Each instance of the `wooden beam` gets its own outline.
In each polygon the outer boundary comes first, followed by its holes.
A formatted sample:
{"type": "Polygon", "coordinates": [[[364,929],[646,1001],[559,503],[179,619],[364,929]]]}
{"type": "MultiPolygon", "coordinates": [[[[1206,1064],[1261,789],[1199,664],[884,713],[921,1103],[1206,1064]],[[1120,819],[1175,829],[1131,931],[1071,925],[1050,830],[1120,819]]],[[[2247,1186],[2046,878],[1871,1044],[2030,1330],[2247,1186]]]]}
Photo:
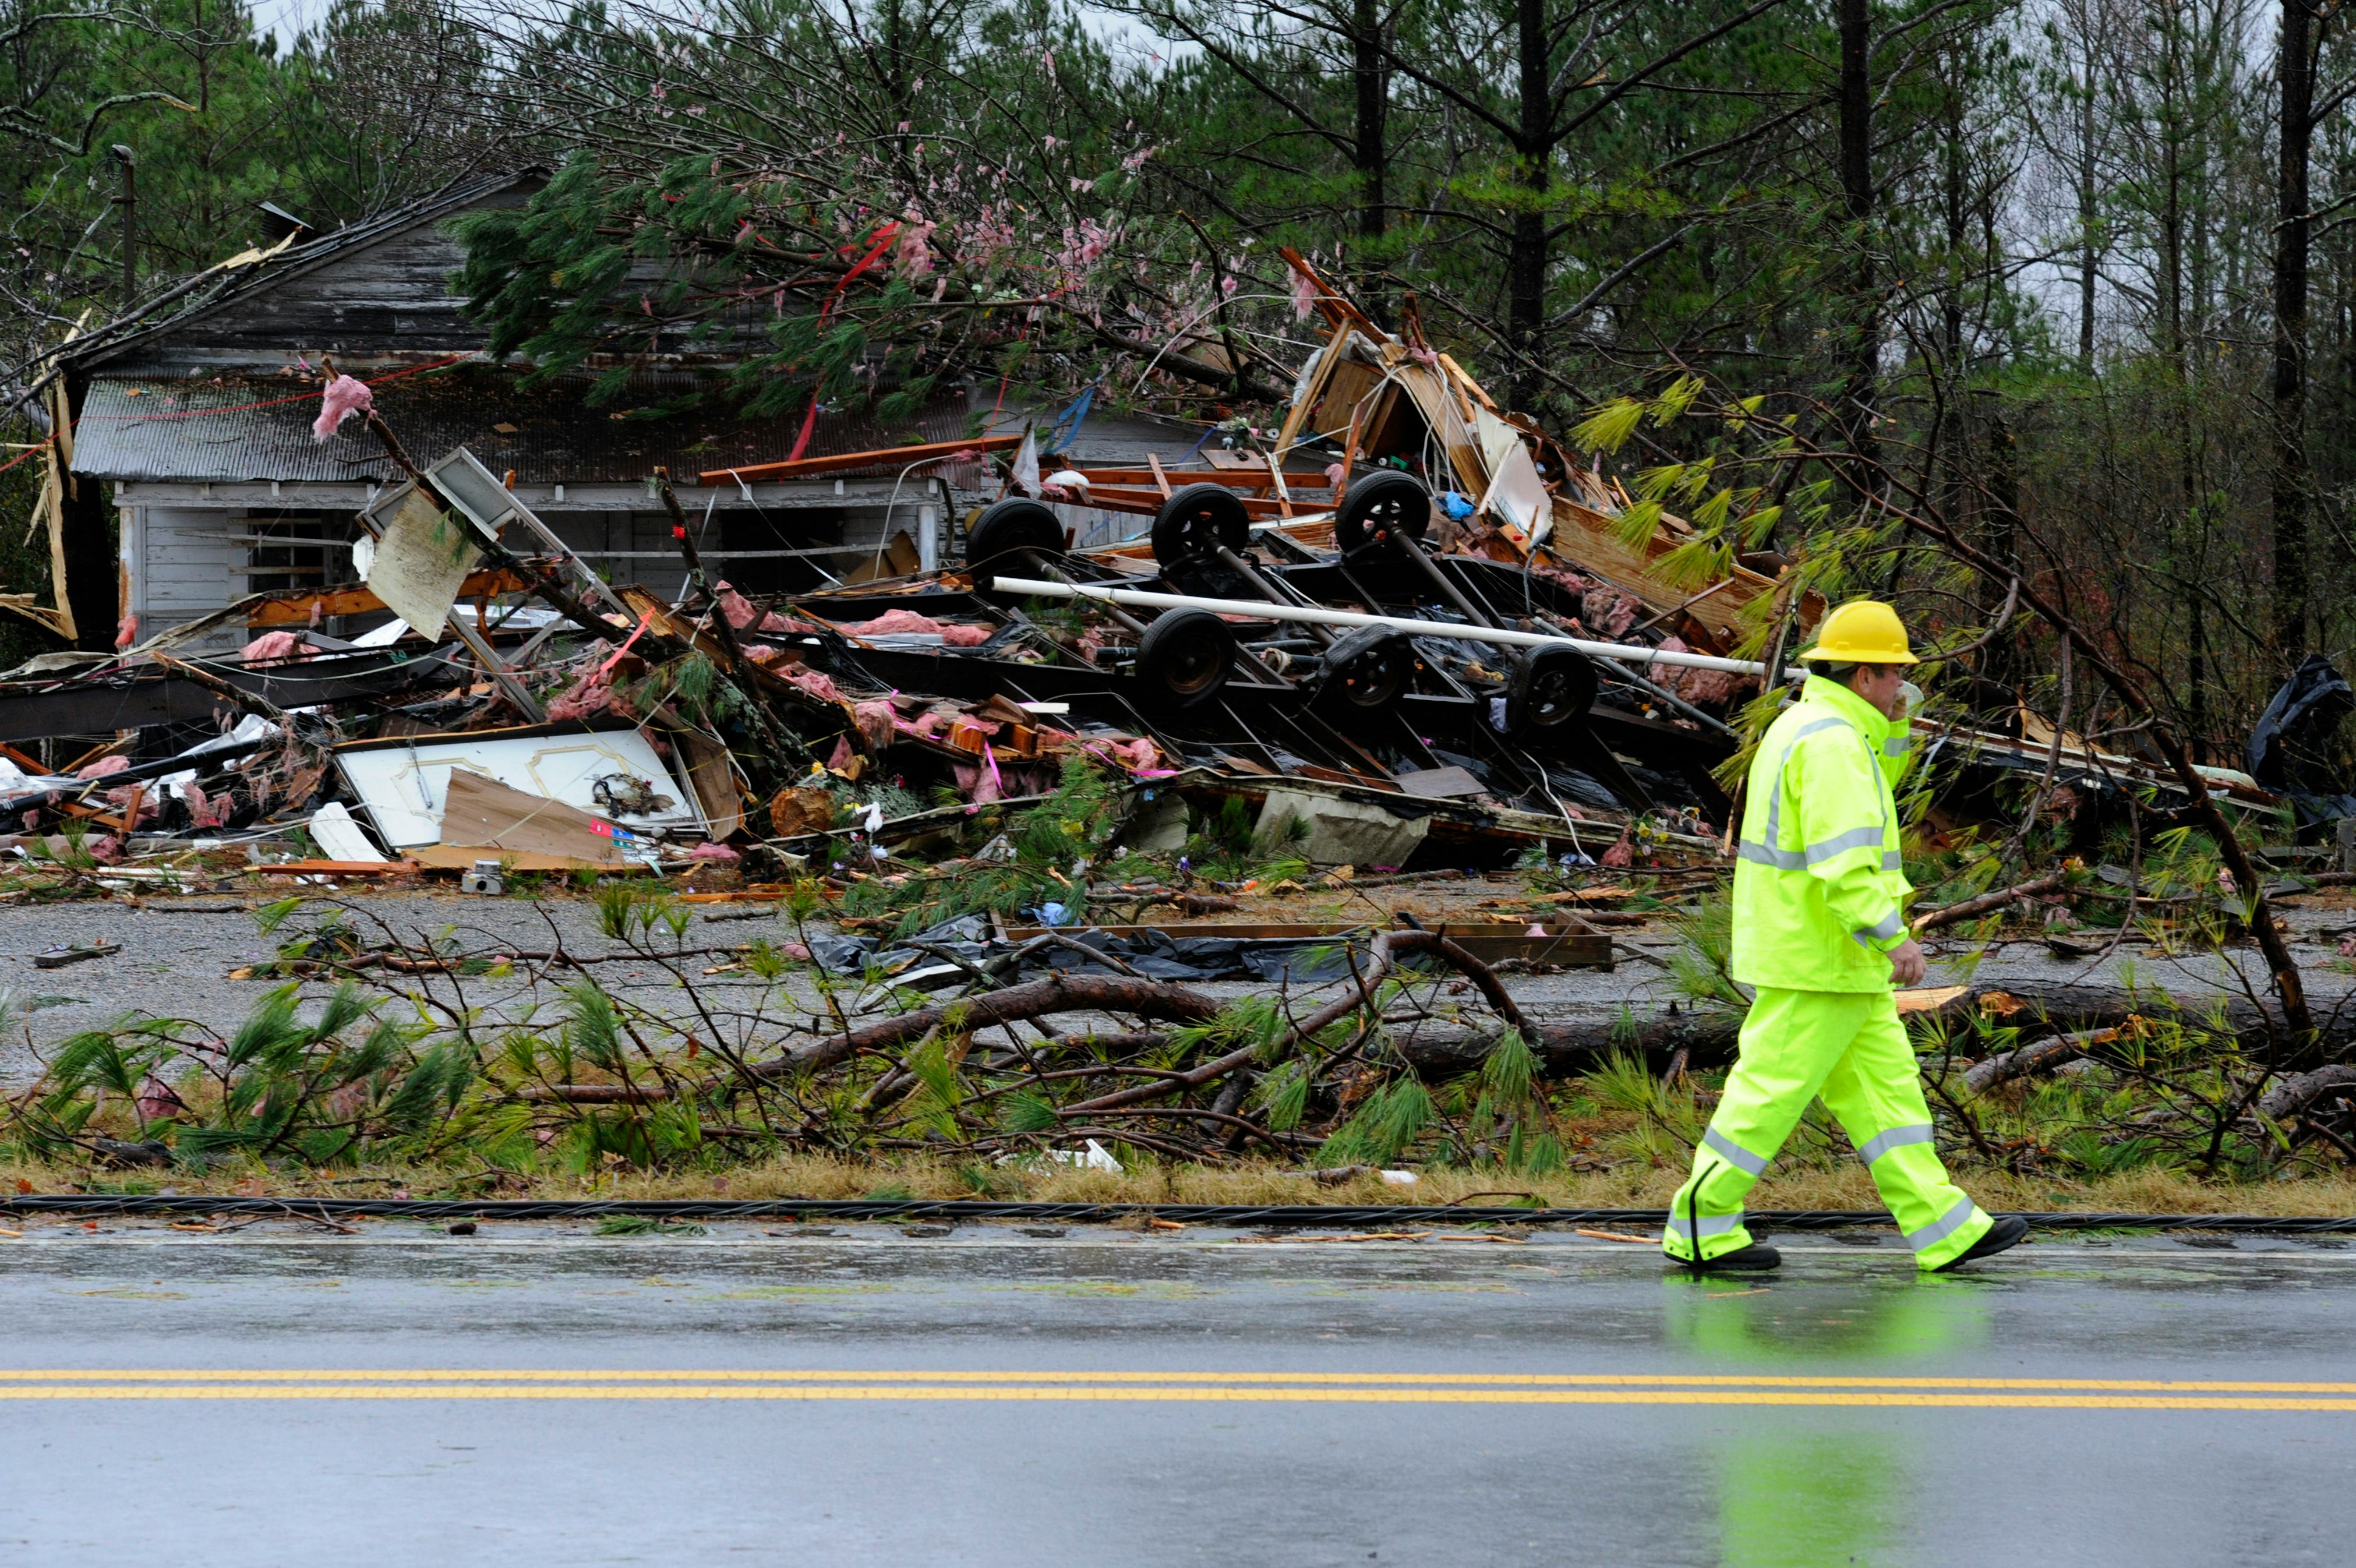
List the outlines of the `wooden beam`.
{"type": "MultiPolygon", "coordinates": [[[[387,607],[379,596],[364,586],[277,598],[252,606],[247,612],[247,626],[257,627],[309,624],[315,611],[321,618],[372,613],[387,607]]],[[[499,568],[470,574],[461,585],[458,597],[482,599],[491,596],[530,591],[533,584],[522,575],[510,569],[499,568]]]]}
{"type": "Polygon", "coordinates": [[[1154,486],[1158,489],[1165,483],[1173,489],[1193,483],[1209,482],[1255,493],[1265,492],[1270,487],[1267,478],[1255,470],[1205,469],[1174,471],[1154,467],[1142,468],[1097,467],[1076,469],[1091,485],[1154,486]]]}
{"type": "MultiPolygon", "coordinates": [[[[1100,510],[1151,515],[1158,512],[1163,499],[1157,491],[1142,488],[1098,487],[1091,485],[1087,505],[1100,510]]],[[[1248,496],[1238,496],[1238,499],[1248,517],[1257,520],[1280,519],[1290,515],[1278,501],[1248,496]]]]}
{"type": "Polygon", "coordinates": [[[1282,470],[1276,458],[1272,455],[1263,454],[1266,466],[1273,486],[1276,499],[1285,519],[1290,520],[1293,514],[1290,498],[1285,484],[1282,470]]]}
{"type": "Polygon", "coordinates": [[[870,467],[902,467],[969,452],[981,453],[1018,448],[1023,438],[1020,434],[921,444],[704,471],[698,475],[698,484],[702,487],[809,477],[870,467]]]}

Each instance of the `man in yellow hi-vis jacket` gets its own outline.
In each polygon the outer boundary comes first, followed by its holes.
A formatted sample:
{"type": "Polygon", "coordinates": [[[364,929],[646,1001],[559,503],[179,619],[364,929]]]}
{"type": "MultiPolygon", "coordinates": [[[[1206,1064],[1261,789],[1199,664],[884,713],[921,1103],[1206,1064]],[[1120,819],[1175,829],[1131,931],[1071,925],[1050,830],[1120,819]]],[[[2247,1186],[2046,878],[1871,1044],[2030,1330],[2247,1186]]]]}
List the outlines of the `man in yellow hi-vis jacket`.
{"type": "Polygon", "coordinates": [[[2007,1249],[2026,1236],[2025,1221],[1990,1219],[1951,1182],[1933,1147],[1933,1127],[1891,987],[1922,982],[1926,960],[1904,923],[1900,824],[1890,781],[1903,773],[1909,728],[1901,716],[1905,668],[1916,662],[1897,614],[1886,604],[1859,600],[1834,610],[1802,660],[1811,672],[1800,698],[1768,728],[1749,773],[1733,895],[1732,978],[1756,991],[1733,1070],[1663,1237],[1670,1258],[1709,1270],[1768,1270],[1781,1262],[1775,1249],[1753,1242],[1743,1223],[1743,1198],[1818,1095],[1841,1122],[1924,1270],[1942,1270],[2007,1249]]]}

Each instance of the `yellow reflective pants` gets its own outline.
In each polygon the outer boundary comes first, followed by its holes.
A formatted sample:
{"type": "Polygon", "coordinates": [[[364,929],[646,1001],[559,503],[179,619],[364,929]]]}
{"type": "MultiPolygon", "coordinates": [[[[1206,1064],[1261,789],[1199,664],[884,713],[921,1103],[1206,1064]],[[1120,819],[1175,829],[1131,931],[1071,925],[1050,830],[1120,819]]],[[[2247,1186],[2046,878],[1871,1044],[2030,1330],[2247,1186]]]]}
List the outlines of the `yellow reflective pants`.
{"type": "Polygon", "coordinates": [[[1741,1249],[1751,1241],[1743,1221],[1743,1198],[1791,1133],[1810,1101],[1820,1095],[1849,1137],[1922,1268],[1935,1268],[1965,1251],[1993,1223],[1950,1179],[1935,1152],[1933,1126],[1913,1051],[1890,993],[1817,992],[1761,987],[1740,1034],[1738,1061],[1697,1155],[1692,1176],[1677,1195],[1663,1243],[1671,1258],[1690,1261],[1697,1230],[1703,1260],[1741,1249]]]}

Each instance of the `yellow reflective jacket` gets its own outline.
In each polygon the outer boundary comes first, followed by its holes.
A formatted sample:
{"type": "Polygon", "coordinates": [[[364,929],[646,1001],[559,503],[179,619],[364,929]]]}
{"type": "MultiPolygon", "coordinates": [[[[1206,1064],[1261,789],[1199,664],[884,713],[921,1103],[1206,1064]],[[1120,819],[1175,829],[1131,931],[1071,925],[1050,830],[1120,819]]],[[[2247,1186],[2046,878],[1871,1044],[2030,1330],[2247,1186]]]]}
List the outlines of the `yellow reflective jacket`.
{"type": "Polygon", "coordinates": [[[1741,983],[1814,991],[1873,992],[1892,986],[1887,952],[1908,939],[1901,908],[1912,890],[1902,875],[1899,820],[1890,779],[1903,772],[1906,735],[1897,736],[1898,751],[1884,752],[1893,728],[1877,710],[1843,686],[1812,675],[1798,702],[1771,724],[1749,772],[1733,896],[1732,974],[1741,983]]]}

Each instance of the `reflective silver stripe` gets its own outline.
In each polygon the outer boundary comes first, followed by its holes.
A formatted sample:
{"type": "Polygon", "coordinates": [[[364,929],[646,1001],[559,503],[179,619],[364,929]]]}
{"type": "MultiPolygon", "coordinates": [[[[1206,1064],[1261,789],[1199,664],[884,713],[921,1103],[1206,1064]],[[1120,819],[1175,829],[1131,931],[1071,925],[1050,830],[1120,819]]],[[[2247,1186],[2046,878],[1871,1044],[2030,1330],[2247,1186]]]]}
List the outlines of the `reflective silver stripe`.
{"type": "MultiPolygon", "coordinates": [[[[1839,715],[1829,715],[1801,725],[1786,742],[1775,763],[1761,843],[1743,842],[1738,847],[1738,858],[1783,870],[1804,869],[1853,848],[1879,846],[1886,835],[1887,821],[1851,830],[1821,843],[1789,851],[1780,847],[1782,771],[1798,743],[1811,736],[1832,728],[1847,728],[1871,757],[1870,744],[1852,722],[1839,715]]],[[[1891,852],[1884,852],[1883,869],[1894,869],[1891,852]]]]}
{"type": "Polygon", "coordinates": [[[1754,1155],[1730,1141],[1712,1127],[1704,1135],[1703,1144],[1731,1164],[1753,1177],[1761,1176],[1768,1166],[1771,1159],[1754,1155]]]}
{"type": "Polygon", "coordinates": [[[1849,728],[1862,742],[1862,736],[1847,719],[1833,715],[1813,721],[1799,727],[1785,744],[1776,761],[1764,826],[1764,845],[1772,849],[1780,842],[1781,776],[1792,752],[1801,741],[1815,734],[1837,727],[1849,728]]]}
{"type": "Polygon", "coordinates": [[[1808,844],[1800,852],[1805,864],[1811,865],[1821,864],[1851,850],[1862,848],[1879,849],[1882,843],[1886,831],[1883,825],[1877,823],[1852,829],[1818,843],[1808,844]]]}
{"type": "MultiPolygon", "coordinates": [[[[1738,857],[1784,870],[1804,870],[1853,850],[1880,847],[1887,831],[1881,825],[1867,825],[1798,850],[1786,850],[1765,844],[1744,843],[1738,846],[1738,857]]],[[[1902,856],[1899,850],[1883,850],[1879,867],[1886,872],[1902,870],[1902,856]]]]}
{"type": "Polygon", "coordinates": [[[1941,1218],[1918,1230],[1905,1233],[1905,1240],[1913,1250],[1920,1252],[1944,1240],[1967,1222],[1976,1211],[1974,1202],[1966,1197],[1962,1198],[1941,1218]]]}
{"type": "Polygon", "coordinates": [[[1895,758],[1903,757],[1911,749],[1911,735],[1896,736],[1886,738],[1883,744],[1883,752],[1886,757],[1895,758]]]}
{"type": "Polygon", "coordinates": [[[1869,1166],[1895,1148],[1915,1144],[1931,1144],[1933,1141],[1933,1126],[1928,1123],[1893,1127],[1874,1137],[1858,1150],[1859,1159],[1869,1166]]]}
{"type": "MultiPolygon", "coordinates": [[[[1739,1212],[1729,1216],[1699,1216],[1699,1232],[1704,1238],[1729,1233],[1745,1223],[1743,1215],[1739,1212]]],[[[1680,1213],[1672,1216],[1666,1226],[1668,1233],[1690,1241],[1693,1238],[1691,1226],[1687,1216],[1680,1213]]]]}
{"type": "Polygon", "coordinates": [[[1902,916],[1894,909],[1879,920],[1869,926],[1860,929],[1859,936],[1886,940],[1900,934],[1905,929],[1902,916]]]}

